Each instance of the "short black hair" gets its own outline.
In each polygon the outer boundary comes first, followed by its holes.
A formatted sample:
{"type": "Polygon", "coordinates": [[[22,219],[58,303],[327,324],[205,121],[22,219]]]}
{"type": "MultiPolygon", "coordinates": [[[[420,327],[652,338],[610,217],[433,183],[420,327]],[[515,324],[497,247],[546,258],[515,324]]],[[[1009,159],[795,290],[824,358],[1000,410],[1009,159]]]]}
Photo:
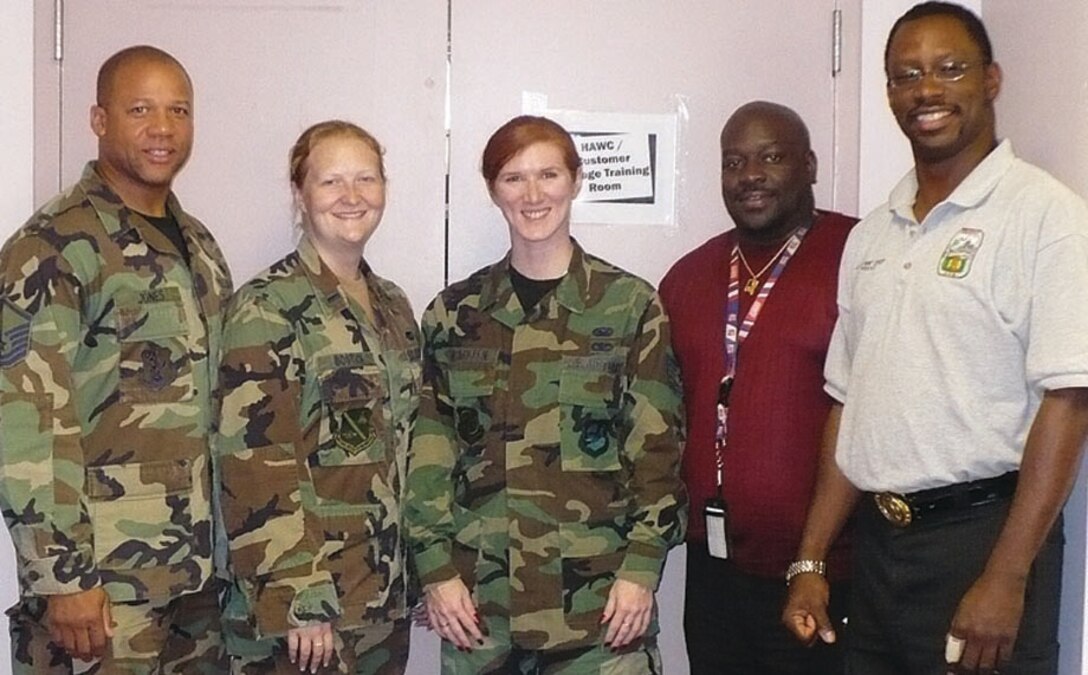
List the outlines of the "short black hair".
{"type": "Polygon", "coordinates": [[[980,49],[985,64],[993,63],[993,54],[992,45],[985,27],[977,15],[970,10],[958,4],[936,0],[932,0],[915,5],[898,19],[889,32],[884,53],[884,61],[886,70],[892,40],[899,28],[904,24],[911,21],[933,16],[947,16],[958,20],[964,27],[968,34],[980,49]]]}
{"type": "Polygon", "coordinates": [[[159,48],[148,45],[137,45],[123,49],[109,57],[102,65],[98,72],[96,84],[96,102],[99,107],[104,107],[108,102],[116,75],[119,70],[130,63],[141,61],[147,61],[175,66],[179,69],[192,89],[192,81],[184,67],[177,59],[167,52],[159,48]]]}

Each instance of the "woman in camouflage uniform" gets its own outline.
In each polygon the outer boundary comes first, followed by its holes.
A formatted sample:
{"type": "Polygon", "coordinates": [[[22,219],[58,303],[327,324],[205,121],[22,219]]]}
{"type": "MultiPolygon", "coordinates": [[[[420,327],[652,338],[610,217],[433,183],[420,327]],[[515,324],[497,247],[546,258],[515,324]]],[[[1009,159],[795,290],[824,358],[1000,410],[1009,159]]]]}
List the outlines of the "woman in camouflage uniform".
{"type": "Polygon", "coordinates": [[[495,132],[484,151],[482,169],[491,197],[508,222],[511,249],[505,258],[441,292],[424,314],[424,381],[418,426],[412,445],[405,517],[431,624],[442,638],[443,673],[660,673],[654,594],[668,548],[683,539],[687,498],[678,476],[680,392],[671,355],[667,320],[651,285],[585,252],[570,236],[570,209],[582,181],[581,163],[570,135],[550,119],[517,117],[495,132]]]}
{"type": "Polygon", "coordinates": [[[399,287],[375,274],[364,259],[364,246],[381,220],[385,202],[385,177],[380,145],[369,133],[350,123],[329,120],[303,132],[291,152],[291,182],[303,229],[298,249],[251,280],[235,296],[227,314],[221,371],[222,405],[218,451],[221,455],[224,514],[234,581],[227,608],[227,638],[236,673],[287,672],[330,667],[343,673],[403,673],[407,662],[410,626],[406,614],[406,571],[400,524],[400,501],[409,436],[419,399],[419,334],[409,302],[399,287]]]}

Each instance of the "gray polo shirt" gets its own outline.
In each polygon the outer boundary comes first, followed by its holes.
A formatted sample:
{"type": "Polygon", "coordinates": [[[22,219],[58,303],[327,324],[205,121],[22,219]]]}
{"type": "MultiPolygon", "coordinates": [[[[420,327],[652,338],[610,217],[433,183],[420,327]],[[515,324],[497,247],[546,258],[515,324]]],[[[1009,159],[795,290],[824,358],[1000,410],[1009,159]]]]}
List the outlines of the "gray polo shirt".
{"type": "Polygon", "coordinates": [[[901,180],[886,203],[867,216],[851,233],[842,261],[838,299],[840,311],[825,368],[827,393],[845,404],[836,453],[837,463],[851,482],[861,490],[908,492],[997,475],[1019,468],[1026,437],[1045,390],[1088,386],[1088,209],[1082,200],[1047,173],[1017,158],[1006,139],[944,200],[919,224],[912,211],[918,184],[913,171],[901,180]]]}

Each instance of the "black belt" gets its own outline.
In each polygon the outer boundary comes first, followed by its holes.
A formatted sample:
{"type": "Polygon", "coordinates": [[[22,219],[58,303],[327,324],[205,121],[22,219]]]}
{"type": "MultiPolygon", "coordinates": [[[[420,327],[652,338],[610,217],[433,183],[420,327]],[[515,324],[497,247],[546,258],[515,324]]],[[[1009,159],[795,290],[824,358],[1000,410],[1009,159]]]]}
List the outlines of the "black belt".
{"type": "Polygon", "coordinates": [[[1019,472],[1013,471],[997,477],[939,487],[906,494],[887,492],[876,493],[872,495],[879,511],[889,522],[899,527],[905,527],[913,523],[933,517],[939,514],[989,504],[1010,498],[1015,493],[1019,472]]]}

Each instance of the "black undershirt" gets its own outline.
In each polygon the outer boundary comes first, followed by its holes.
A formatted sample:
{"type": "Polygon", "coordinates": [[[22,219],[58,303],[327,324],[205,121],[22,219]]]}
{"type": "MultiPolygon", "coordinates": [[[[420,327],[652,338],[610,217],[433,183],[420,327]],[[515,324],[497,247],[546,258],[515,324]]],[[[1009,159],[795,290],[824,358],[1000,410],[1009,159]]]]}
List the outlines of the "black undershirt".
{"type": "Polygon", "coordinates": [[[547,293],[559,285],[563,277],[553,279],[539,280],[528,278],[511,266],[509,272],[511,283],[524,311],[528,314],[547,293]]]}
{"type": "Polygon", "coordinates": [[[140,215],[158,230],[172,243],[183,258],[187,266],[190,266],[190,259],[188,250],[183,237],[177,220],[171,212],[167,209],[167,215],[160,217],[156,217],[141,213],[140,215]]]}

